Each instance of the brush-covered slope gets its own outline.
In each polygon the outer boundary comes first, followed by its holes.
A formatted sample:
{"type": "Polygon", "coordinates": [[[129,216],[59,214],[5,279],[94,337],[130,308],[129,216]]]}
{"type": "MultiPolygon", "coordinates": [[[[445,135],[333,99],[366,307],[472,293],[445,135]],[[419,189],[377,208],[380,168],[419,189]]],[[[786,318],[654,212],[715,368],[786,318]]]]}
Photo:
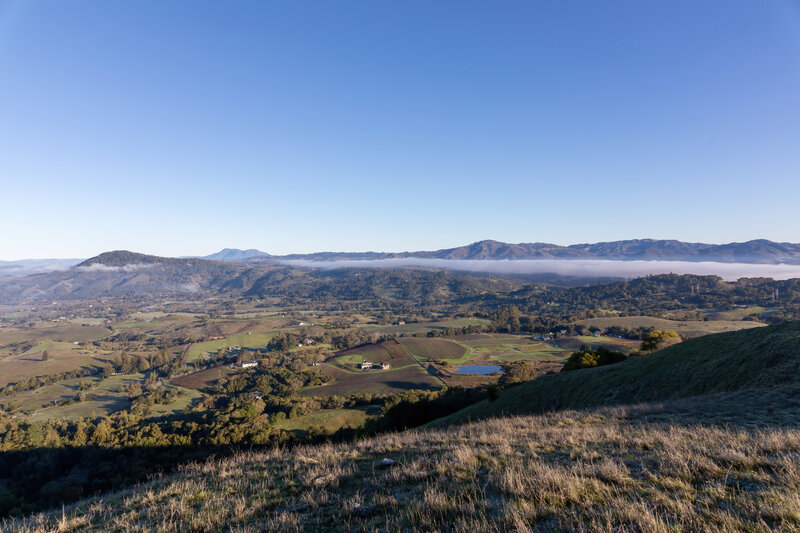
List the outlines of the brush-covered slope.
{"type": "Polygon", "coordinates": [[[206,292],[235,294],[251,286],[255,278],[263,274],[263,270],[248,265],[193,259],[159,257],[127,251],[114,251],[101,254],[67,270],[18,278],[0,278],[0,301],[7,302],[41,299],[81,299],[103,297],[138,297],[168,294],[194,295],[206,292]]]}
{"type": "Polygon", "coordinates": [[[800,322],[796,321],[772,326],[712,335],[690,340],[649,355],[639,356],[614,365],[542,376],[537,380],[502,391],[499,398],[492,402],[485,401],[438,421],[434,425],[453,424],[481,418],[503,415],[537,413],[562,409],[575,409],[605,405],[658,401],[748,390],[766,390],[789,387],[793,389],[800,384],[800,322]]]}

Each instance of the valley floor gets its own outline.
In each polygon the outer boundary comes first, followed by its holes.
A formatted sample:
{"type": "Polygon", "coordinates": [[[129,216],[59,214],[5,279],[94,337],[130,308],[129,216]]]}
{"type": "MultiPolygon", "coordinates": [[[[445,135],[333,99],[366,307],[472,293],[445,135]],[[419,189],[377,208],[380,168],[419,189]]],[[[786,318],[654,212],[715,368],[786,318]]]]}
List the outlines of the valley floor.
{"type": "Polygon", "coordinates": [[[758,393],[733,394],[664,403],[485,420],[451,428],[395,433],[353,443],[247,453],[228,459],[187,466],[181,472],[129,490],[87,500],[58,511],[0,524],[1,531],[286,531],[561,531],[800,531],[800,407],[796,388],[765,395],[758,393]],[[389,458],[395,463],[382,469],[381,460],[389,458]]]}

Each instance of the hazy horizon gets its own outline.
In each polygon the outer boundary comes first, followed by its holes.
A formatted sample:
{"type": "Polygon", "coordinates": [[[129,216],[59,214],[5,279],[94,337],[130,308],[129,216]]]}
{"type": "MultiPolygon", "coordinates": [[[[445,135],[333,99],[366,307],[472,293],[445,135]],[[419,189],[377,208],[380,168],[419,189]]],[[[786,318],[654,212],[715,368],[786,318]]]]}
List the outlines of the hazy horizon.
{"type": "MultiPolygon", "coordinates": [[[[765,238],[757,238],[745,240],[723,241],[719,242],[683,241],[674,238],[658,239],[644,237],[640,239],[605,240],[592,242],[586,241],[566,243],[559,243],[545,240],[537,241],[531,241],[509,242],[496,239],[487,239],[477,240],[446,247],[424,249],[419,247],[405,250],[371,249],[353,249],[349,250],[333,249],[309,249],[303,252],[294,252],[287,254],[283,254],[253,247],[237,248],[227,246],[210,251],[206,253],[185,255],[167,255],[132,249],[125,249],[118,247],[98,251],[90,255],[78,257],[74,255],[65,257],[32,257],[10,258],[0,257],[0,263],[10,263],[48,261],[65,261],[72,260],[79,262],[99,255],[103,253],[117,251],[125,251],[167,257],[203,258],[226,250],[243,251],[254,250],[270,254],[271,256],[298,255],[306,255],[320,253],[343,253],[347,254],[368,253],[407,253],[437,251],[469,246],[484,241],[491,241],[506,244],[548,244],[565,247],[627,241],[631,240],[676,241],[693,244],[723,245],[763,240],[770,241],[765,238]]],[[[779,244],[800,244],[800,240],[796,241],[771,241],[779,244]]]]}

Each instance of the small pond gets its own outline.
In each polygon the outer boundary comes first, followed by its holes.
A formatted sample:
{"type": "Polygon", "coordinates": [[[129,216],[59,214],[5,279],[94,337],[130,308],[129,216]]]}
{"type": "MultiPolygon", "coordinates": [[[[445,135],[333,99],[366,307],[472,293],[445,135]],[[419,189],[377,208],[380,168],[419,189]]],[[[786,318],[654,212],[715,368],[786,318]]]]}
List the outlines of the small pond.
{"type": "Polygon", "coordinates": [[[467,365],[465,366],[460,366],[452,373],[457,374],[469,374],[488,375],[493,374],[502,370],[499,365],[467,365]]]}

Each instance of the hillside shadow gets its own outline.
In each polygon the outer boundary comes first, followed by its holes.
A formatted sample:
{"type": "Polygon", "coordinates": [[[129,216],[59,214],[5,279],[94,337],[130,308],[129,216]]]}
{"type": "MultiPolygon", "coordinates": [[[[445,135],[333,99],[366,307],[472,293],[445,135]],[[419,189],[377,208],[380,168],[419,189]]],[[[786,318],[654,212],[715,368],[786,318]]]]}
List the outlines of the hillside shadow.
{"type": "MultiPolygon", "coordinates": [[[[800,427],[800,385],[793,384],[766,389],[757,388],[727,393],[714,394],[674,400],[626,405],[620,404],[611,407],[626,411],[625,418],[633,422],[654,423],[673,423],[691,425],[709,425],[747,428],[780,427],[800,427]]],[[[596,407],[602,409],[608,407],[596,407]]]]}
{"type": "Polygon", "coordinates": [[[48,447],[0,453],[0,518],[11,516],[20,516],[59,507],[87,497],[122,488],[173,472],[179,465],[191,462],[226,457],[238,451],[258,449],[252,446],[242,447],[226,445],[222,446],[137,446],[118,448],[108,448],[96,446],[57,448],[48,447]]]}
{"type": "MultiPolygon", "coordinates": [[[[120,489],[173,473],[184,464],[228,457],[239,452],[269,450],[279,446],[283,449],[290,449],[296,445],[330,441],[339,442],[353,439],[357,430],[344,428],[335,433],[309,438],[303,431],[289,432],[296,438],[288,440],[282,438],[272,443],[261,445],[246,444],[151,446],[128,446],[115,448],[92,445],[73,447],[42,447],[30,449],[0,452],[0,526],[4,517],[23,516],[60,507],[88,497],[120,489]]],[[[185,415],[175,414],[156,418],[162,421],[174,421],[185,420],[185,415]]]]}

